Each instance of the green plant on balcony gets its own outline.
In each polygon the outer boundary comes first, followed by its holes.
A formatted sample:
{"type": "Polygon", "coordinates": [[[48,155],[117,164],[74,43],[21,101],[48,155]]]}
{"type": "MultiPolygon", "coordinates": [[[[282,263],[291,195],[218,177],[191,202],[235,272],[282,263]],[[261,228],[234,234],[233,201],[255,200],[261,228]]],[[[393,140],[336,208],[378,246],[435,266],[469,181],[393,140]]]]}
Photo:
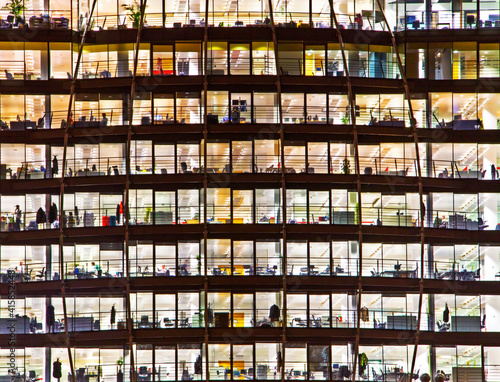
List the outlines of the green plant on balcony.
{"type": "Polygon", "coordinates": [[[5,5],[0,9],[7,10],[8,10],[10,14],[14,16],[15,20],[15,24],[16,26],[23,22],[23,18],[21,16],[22,12],[27,8],[24,5],[24,4],[23,0],[12,0],[5,5]]]}
{"type": "Polygon", "coordinates": [[[201,275],[201,256],[199,255],[196,256],[197,261],[197,265],[198,275],[201,275]]]}
{"type": "Polygon", "coordinates": [[[116,362],[119,368],[119,372],[122,372],[122,367],[124,363],[124,361],[123,357],[120,357],[116,362]]]}
{"type": "Polygon", "coordinates": [[[342,169],[342,174],[346,174],[346,175],[350,174],[351,170],[350,162],[349,159],[345,158],[344,159],[342,163],[342,166],[341,171],[342,169]]]}
{"type": "Polygon", "coordinates": [[[117,374],[117,382],[123,382],[123,374],[122,367],[124,363],[124,361],[123,357],[120,357],[116,362],[118,367],[117,374]]]}
{"type": "Polygon", "coordinates": [[[347,125],[349,122],[349,118],[347,114],[344,114],[341,118],[342,124],[347,125]]]}
{"type": "Polygon", "coordinates": [[[138,0],[134,0],[129,4],[123,4],[122,6],[127,12],[128,10],[128,17],[132,22],[133,28],[138,28],[139,26],[142,14],[141,4],[138,0]]]}

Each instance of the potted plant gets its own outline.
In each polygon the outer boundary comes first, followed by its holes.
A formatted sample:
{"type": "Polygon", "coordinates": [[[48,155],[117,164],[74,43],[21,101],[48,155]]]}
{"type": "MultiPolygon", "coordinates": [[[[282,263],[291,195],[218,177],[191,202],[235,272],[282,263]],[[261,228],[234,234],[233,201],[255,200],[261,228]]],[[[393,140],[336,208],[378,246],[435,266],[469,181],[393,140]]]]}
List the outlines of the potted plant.
{"type": "Polygon", "coordinates": [[[342,173],[347,175],[350,174],[351,169],[350,165],[350,161],[346,158],[344,158],[342,165],[342,173]]]}
{"type": "Polygon", "coordinates": [[[24,5],[23,0],[11,0],[11,1],[6,4],[6,5],[1,8],[4,10],[9,10],[9,13],[14,16],[15,22],[15,26],[17,26],[20,24],[24,24],[24,21],[21,15],[24,9],[27,9],[24,5]]]}
{"type": "Polygon", "coordinates": [[[347,125],[349,122],[349,118],[347,114],[344,114],[341,118],[342,123],[345,125],[347,125]]]}
{"type": "Polygon", "coordinates": [[[138,28],[140,23],[142,13],[141,10],[141,5],[139,1],[138,0],[134,0],[129,4],[123,4],[122,6],[127,12],[128,10],[128,16],[131,21],[132,21],[133,27],[134,28],[138,28]]]}
{"type": "Polygon", "coordinates": [[[196,256],[197,262],[198,275],[201,275],[201,256],[199,255],[196,256]]]}
{"type": "Polygon", "coordinates": [[[116,362],[118,366],[117,377],[117,382],[123,382],[123,374],[122,367],[124,363],[124,361],[123,357],[120,357],[116,362]]]}

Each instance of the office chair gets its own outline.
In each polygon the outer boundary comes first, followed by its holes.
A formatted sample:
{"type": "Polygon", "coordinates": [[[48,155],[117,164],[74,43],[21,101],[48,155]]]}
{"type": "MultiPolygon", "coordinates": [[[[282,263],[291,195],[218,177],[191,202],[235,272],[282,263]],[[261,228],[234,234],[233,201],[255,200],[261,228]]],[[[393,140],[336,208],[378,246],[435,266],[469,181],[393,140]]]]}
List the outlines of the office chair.
{"type": "Polygon", "coordinates": [[[12,74],[10,73],[5,69],[4,71],[5,71],[7,81],[8,80],[14,80],[14,78],[12,74]]]}
{"type": "Polygon", "coordinates": [[[474,273],[473,278],[476,279],[480,279],[480,268],[478,268],[474,273]]]}
{"type": "Polygon", "coordinates": [[[486,225],[482,218],[478,218],[478,228],[479,230],[483,230],[488,227],[490,226],[488,225],[486,225]]]}
{"type": "Polygon", "coordinates": [[[438,331],[441,332],[446,332],[450,330],[450,323],[443,322],[441,321],[437,321],[438,331]]]}
{"type": "Polygon", "coordinates": [[[307,326],[307,322],[306,321],[301,319],[300,317],[297,317],[292,320],[292,325],[294,321],[296,322],[299,327],[305,327],[307,326]]]}
{"type": "Polygon", "coordinates": [[[183,173],[188,174],[188,173],[190,174],[193,172],[187,170],[187,166],[186,162],[181,162],[181,169],[183,173]]]}
{"type": "Polygon", "coordinates": [[[43,267],[41,271],[37,273],[35,277],[37,277],[35,278],[41,280],[45,278],[45,267],[43,267]]]}
{"type": "Polygon", "coordinates": [[[140,328],[148,328],[149,326],[149,321],[148,323],[149,317],[146,315],[142,315],[140,320],[139,327],[140,328]]]}
{"type": "Polygon", "coordinates": [[[475,22],[475,16],[473,15],[467,15],[466,18],[466,25],[470,27],[468,28],[472,28],[472,24],[476,23],[475,22]]]}
{"type": "Polygon", "coordinates": [[[308,267],[302,267],[300,270],[300,275],[303,276],[307,276],[309,274],[308,271],[308,267]]]}
{"type": "Polygon", "coordinates": [[[162,168],[161,170],[161,174],[164,175],[166,175],[168,173],[167,170],[168,169],[162,168]]]}
{"type": "Polygon", "coordinates": [[[78,368],[80,369],[76,370],[76,381],[81,382],[85,380],[85,368],[78,368]]]}
{"type": "Polygon", "coordinates": [[[32,370],[31,371],[30,369],[29,374],[27,381],[31,382],[35,381],[39,380],[38,379],[36,375],[36,371],[32,370]]]}
{"type": "Polygon", "coordinates": [[[163,322],[166,328],[167,327],[173,327],[174,325],[174,323],[170,318],[166,317],[163,320],[163,322]]]}

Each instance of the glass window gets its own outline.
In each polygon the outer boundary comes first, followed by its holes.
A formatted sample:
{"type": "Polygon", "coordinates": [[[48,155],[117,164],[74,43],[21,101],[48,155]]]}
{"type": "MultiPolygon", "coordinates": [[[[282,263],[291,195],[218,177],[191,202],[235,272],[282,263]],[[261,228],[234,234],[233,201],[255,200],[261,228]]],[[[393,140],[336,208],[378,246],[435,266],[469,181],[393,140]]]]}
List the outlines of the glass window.
{"type": "Polygon", "coordinates": [[[156,266],[156,276],[175,276],[177,271],[176,262],[176,246],[173,244],[160,244],[155,246],[156,266]]]}
{"type": "Polygon", "coordinates": [[[182,241],[178,243],[178,275],[183,276],[191,276],[202,275],[204,271],[203,262],[203,258],[200,251],[200,242],[188,242],[182,241]]]}
{"type": "Polygon", "coordinates": [[[282,96],[282,103],[283,123],[304,123],[305,121],[304,112],[305,114],[304,105],[304,98],[305,98],[303,93],[283,93],[282,96]]]}
{"type": "Polygon", "coordinates": [[[232,149],[232,160],[231,167],[232,173],[243,173],[258,172],[258,167],[255,161],[255,167],[252,166],[253,161],[252,148],[252,141],[233,141],[231,145],[232,149]]]}
{"type": "Polygon", "coordinates": [[[282,263],[281,242],[277,241],[257,241],[256,244],[256,275],[282,275],[282,263]]]}
{"type": "Polygon", "coordinates": [[[232,275],[231,247],[230,239],[207,239],[207,266],[210,274],[215,276],[228,275],[232,275]]]}
{"type": "Polygon", "coordinates": [[[295,44],[283,43],[278,45],[278,54],[280,66],[280,71],[281,75],[304,75],[303,58],[303,44],[295,44]]]}
{"type": "MultiPolygon", "coordinates": [[[[228,91],[208,91],[207,98],[207,118],[209,118],[208,122],[213,123],[225,123],[229,122],[228,117],[228,109],[229,111],[228,102],[228,91]]],[[[231,119],[232,122],[238,123],[236,116],[234,121],[231,119]]]]}
{"type": "MultiPolygon", "coordinates": [[[[175,120],[174,94],[167,94],[169,93],[161,94],[155,93],[153,101],[154,113],[154,124],[174,124],[175,120]]],[[[165,65],[160,62],[159,66],[160,65],[165,65]]]]}
{"type": "Polygon", "coordinates": [[[201,45],[194,43],[176,43],[175,48],[176,75],[202,75],[201,52],[201,45]]]}
{"type": "Polygon", "coordinates": [[[276,93],[254,93],[254,123],[278,123],[279,115],[277,101],[277,97],[276,93]]]}
{"type": "Polygon", "coordinates": [[[253,254],[254,250],[254,246],[252,241],[233,241],[233,252],[234,274],[237,275],[254,275],[255,273],[254,258],[253,254]]]}
{"type": "Polygon", "coordinates": [[[230,119],[232,123],[251,123],[252,111],[251,93],[231,93],[231,117],[230,119]]]}
{"type": "Polygon", "coordinates": [[[229,51],[230,59],[230,73],[233,75],[250,75],[250,44],[230,44],[230,53],[229,51]]]}
{"type": "Polygon", "coordinates": [[[252,327],[253,319],[253,294],[249,293],[233,293],[233,314],[232,316],[233,320],[232,327],[235,328],[252,327]]]}
{"type": "Polygon", "coordinates": [[[310,76],[326,76],[325,46],[319,45],[305,45],[305,75],[310,76]]]}
{"type": "Polygon", "coordinates": [[[176,92],[176,118],[179,124],[194,124],[201,123],[202,112],[201,109],[201,94],[196,92],[176,92]]]}
{"type": "Polygon", "coordinates": [[[277,366],[277,361],[279,358],[282,359],[281,352],[281,344],[277,343],[256,343],[255,346],[255,353],[256,373],[253,377],[257,379],[277,380],[281,379],[281,372],[277,366]]]}
{"type": "Polygon", "coordinates": [[[252,61],[253,75],[275,75],[276,73],[275,57],[274,44],[271,42],[252,42],[252,61]]]}

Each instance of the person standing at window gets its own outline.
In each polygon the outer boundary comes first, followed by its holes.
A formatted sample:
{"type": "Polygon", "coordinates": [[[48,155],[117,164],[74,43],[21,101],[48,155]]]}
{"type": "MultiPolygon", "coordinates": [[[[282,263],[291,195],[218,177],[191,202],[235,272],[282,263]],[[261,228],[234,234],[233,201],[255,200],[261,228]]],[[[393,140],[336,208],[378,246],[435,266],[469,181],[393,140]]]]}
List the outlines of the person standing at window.
{"type": "Polygon", "coordinates": [[[14,210],[15,220],[15,231],[20,231],[20,227],[21,223],[22,212],[19,205],[16,205],[15,212],[14,210]]]}

